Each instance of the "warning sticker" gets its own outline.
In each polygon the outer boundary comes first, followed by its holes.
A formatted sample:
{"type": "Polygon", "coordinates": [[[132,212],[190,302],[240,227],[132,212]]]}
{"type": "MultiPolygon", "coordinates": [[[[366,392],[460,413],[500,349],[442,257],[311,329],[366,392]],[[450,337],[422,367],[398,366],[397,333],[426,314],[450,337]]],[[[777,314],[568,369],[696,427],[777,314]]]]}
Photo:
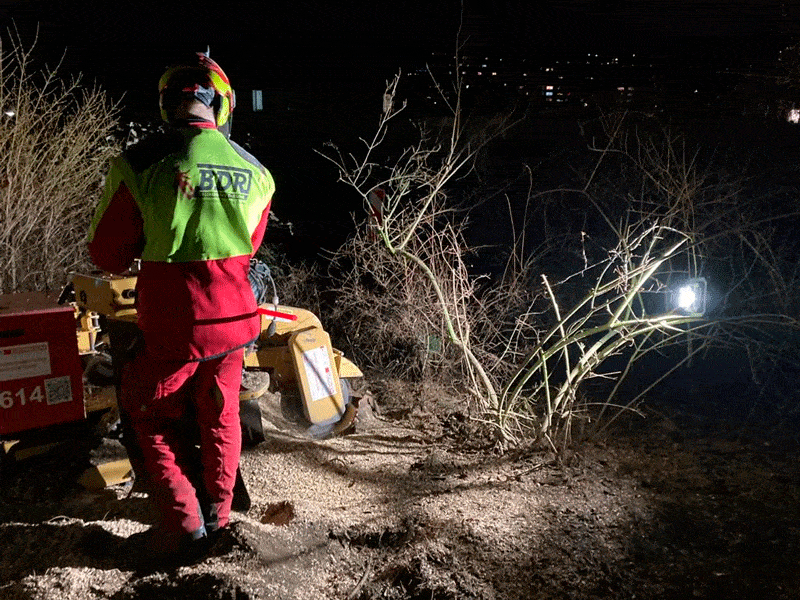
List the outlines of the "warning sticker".
{"type": "Polygon", "coordinates": [[[51,374],[51,367],[48,342],[38,342],[0,348],[0,381],[9,381],[19,379],[45,376],[51,374]]]}
{"type": "Polygon", "coordinates": [[[303,363],[308,383],[311,396],[311,401],[317,401],[334,395],[336,390],[334,380],[333,372],[326,346],[325,346],[303,352],[303,363]]]}

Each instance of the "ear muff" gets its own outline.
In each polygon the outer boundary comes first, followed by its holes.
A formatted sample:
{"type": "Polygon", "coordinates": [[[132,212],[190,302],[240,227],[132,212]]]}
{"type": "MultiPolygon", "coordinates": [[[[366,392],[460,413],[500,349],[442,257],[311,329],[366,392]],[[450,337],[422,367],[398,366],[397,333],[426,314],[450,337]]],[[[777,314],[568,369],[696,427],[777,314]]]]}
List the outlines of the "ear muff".
{"type": "Polygon", "coordinates": [[[218,127],[225,125],[228,121],[235,106],[235,95],[226,74],[221,69],[218,64],[202,53],[198,53],[200,64],[208,70],[208,75],[211,85],[218,94],[219,104],[216,113],[216,123],[218,127]]]}
{"type": "Polygon", "coordinates": [[[167,90],[169,86],[169,83],[177,72],[185,68],[185,67],[178,66],[167,69],[161,77],[158,84],[159,96],[159,107],[161,116],[163,121],[168,122],[169,120],[169,111],[173,107],[169,107],[170,102],[164,97],[168,94],[167,90]]]}

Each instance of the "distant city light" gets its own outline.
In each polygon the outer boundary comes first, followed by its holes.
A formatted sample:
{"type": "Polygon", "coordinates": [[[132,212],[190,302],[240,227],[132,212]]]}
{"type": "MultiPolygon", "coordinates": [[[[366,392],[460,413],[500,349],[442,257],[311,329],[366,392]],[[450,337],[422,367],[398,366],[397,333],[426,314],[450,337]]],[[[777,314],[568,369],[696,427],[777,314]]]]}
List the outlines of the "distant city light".
{"type": "Polygon", "coordinates": [[[800,109],[795,108],[788,111],[787,117],[787,121],[795,124],[800,123],[800,109]]]}
{"type": "Polygon", "coordinates": [[[9,109],[4,111],[4,115],[8,117],[13,117],[15,116],[15,112],[14,111],[9,109]]]}
{"type": "MultiPolygon", "coordinates": [[[[638,54],[617,55],[605,53],[601,60],[599,52],[587,52],[587,59],[557,59],[552,55],[546,59],[550,64],[537,58],[521,57],[516,60],[511,57],[491,56],[465,56],[450,72],[438,53],[433,54],[442,73],[460,73],[463,85],[470,90],[469,84],[475,84],[482,90],[505,88],[515,90],[521,96],[539,96],[541,102],[564,102],[587,107],[595,105],[604,106],[606,102],[637,103],[644,107],[663,109],[654,101],[662,95],[673,94],[671,90],[654,71],[665,66],[642,57],[642,61],[638,62],[638,54]],[[554,81],[558,86],[547,89],[536,78],[554,81]],[[489,63],[493,66],[503,68],[502,73],[491,69],[489,63]],[[510,58],[508,64],[500,65],[506,58],[510,58]]],[[[800,107],[792,111],[784,105],[778,114],[788,122],[800,124],[800,107]]],[[[701,98],[699,88],[686,87],[677,91],[686,101],[691,94],[691,102],[696,102],[701,98]]],[[[704,87],[703,97],[712,90],[704,87]]],[[[254,100],[254,110],[261,104],[254,100]]],[[[721,66],[726,71],[730,71],[727,67],[721,66]]]]}
{"type": "Polygon", "coordinates": [[[263,94],[262,90],[252,90],[252,106],[254,112],[263,111],[263,94]]]}

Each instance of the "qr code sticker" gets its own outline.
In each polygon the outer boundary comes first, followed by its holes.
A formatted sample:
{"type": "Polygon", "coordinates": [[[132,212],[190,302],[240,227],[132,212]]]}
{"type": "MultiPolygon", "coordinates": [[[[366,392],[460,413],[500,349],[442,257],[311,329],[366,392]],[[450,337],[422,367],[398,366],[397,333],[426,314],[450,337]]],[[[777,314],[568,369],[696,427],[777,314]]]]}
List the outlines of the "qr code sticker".
{"type": "Polygon", "coordinates": [[[72,401],[72,396],[70,376],[63,376],[61,377],[51,378],[44,381],[46,390],[47,404],[54,405],[72,401]]]}

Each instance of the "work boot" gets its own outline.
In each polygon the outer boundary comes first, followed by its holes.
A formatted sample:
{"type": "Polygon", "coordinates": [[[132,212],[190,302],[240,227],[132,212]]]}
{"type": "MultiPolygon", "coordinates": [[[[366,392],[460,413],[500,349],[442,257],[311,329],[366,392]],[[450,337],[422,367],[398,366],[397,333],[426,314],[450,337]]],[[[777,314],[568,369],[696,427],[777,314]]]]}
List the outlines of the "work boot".
{"type": "Polygon", "coordinates": [[[177,555],[180,565],[188,565],[193,564],[202,560],[208,551],[212,543],[213,539],[204,525],[199,529],[181,536],[178,541],[178,546],[177,555]]]}
{"type": "Polygon", "coordinates": [[[219,503],[208,502],[210,503],[201,503],[201,509],[207,534],[210,535],[219,529],[219,503]]]}
{"type": "Polygon", "coordinates": [[[182,533],[164,530],[161,526],[155,526],[145,531],[132,534],[121,543],[118,551],[121,555],[121,560],[136,571],[156,571],[172,569],[198,562],[204,557],[210,546],[210,542],[204,525],[192,532],[182,533]]]}

